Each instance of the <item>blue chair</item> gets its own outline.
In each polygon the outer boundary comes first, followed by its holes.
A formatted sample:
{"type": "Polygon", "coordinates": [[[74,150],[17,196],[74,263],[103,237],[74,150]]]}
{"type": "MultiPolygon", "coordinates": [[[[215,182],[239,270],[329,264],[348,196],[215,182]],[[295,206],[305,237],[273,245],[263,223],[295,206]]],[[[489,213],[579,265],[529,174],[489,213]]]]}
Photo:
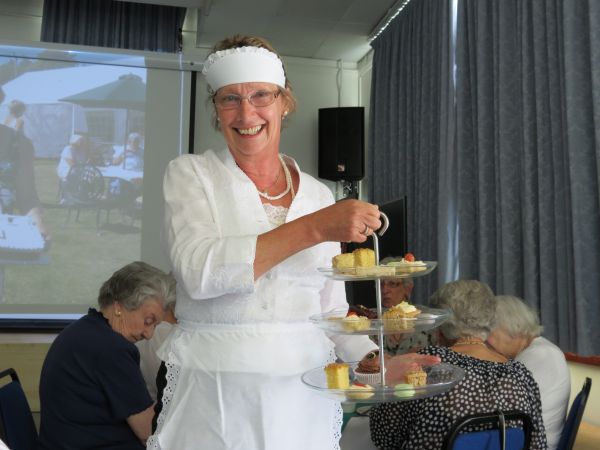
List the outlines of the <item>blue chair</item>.
{"type": "Polygon", "coordinates": [[[0,387],[0,437],[5,444],[12,450],[35,450],[37,441],[37,431],[29,405],[18,377],[14,369],[10,368],[0,372],[0,383],[4,382],[3,378],[10,377],[11,381],[0,387]]]}
{"type": "Polygon", "coordinates": [[[499,411],[492,413],[483,413],[466,416],[455,422],[443,441],[443,450],[520,450],[529,448],[533,426],[530,416],[520,411],[512,410],[505,412],[499,411]],[[466,429],[476,426],[487,426],[492,428],[482,431],[473,431],[461,432],[466,429]],[[523,427],[506,427],[506,421],[520,421],[523,427]]]}
{"type": "Polygon", "coordinates": [[[570,408],[559,442],[557,449],[560,450],[572,450],[589,395],[591,388],[592,380],[587,376],[582,389],[575,397],[570,408]]]}

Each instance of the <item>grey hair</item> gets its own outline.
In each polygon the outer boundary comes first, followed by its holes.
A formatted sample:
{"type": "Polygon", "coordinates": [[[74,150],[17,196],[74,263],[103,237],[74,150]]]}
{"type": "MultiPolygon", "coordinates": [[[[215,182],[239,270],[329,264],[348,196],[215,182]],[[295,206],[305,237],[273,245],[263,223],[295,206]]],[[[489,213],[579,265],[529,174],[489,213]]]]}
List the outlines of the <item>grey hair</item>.
{"type": "Polygon", "coordinates": [[[98,302],[100,309],[106,308],[115,302],[119,303],[124,308],[129,311],[135,310],[148,300],[157,300],[165,310],[176,300],[176,283],[174,277],[144,262],[136,261],[125,266],[115,272],[102,286],[99,291],[98,302]]]}
{"type": "Polygon", "coordinates": [[[544,327],[540,325],[539,318],[537,311],[518,297],[506,295],[496,296],[496,326],[503,329],[512,337],[529,337],[534,338],[540,336],[544,327]]]}
{"type": "Polygon", "coordinates": [[[464,336],[474,336],[485,340],[495,325],[496,300],[493,292],[487,284],[474,280],[458,280],[446,284],[437,289],[430,298],[429,306],[451,310],[452,314],[448,320],[441,325],[440,329],[447,339],[457,339],[464,336]]]}

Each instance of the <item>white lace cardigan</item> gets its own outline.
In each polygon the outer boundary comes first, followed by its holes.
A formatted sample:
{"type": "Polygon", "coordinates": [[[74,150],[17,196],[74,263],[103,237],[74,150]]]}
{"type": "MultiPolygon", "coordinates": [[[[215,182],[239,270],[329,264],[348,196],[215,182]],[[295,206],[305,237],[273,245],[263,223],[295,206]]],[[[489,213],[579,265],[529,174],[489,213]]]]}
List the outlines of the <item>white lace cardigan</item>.
{"type": "MultiPolygon", "coordinates": [[[[343,282],[329,280],[320,274],[316,268],[330,266],[332,257],[340,252],[339,242],[322,243],[293,255],[254,281],[253,268],[257,236],[273,228],[264,209],[254,184],[236,165],[229,151],[226,149],[218,152],[209,150],[200,155],[182,155],[169,164],[164,180],[165,210],[165,238],[175,277],[178,281],[178,300],[176,312],[178,319],[202,323],[227,324],[306,322],[310,315],[338,308],[347,308],[343,282]]],[[[334,203],[333,195],[326,186],[297,168],[300,178],[298,192],[288,211],[287,222],[334,203]]],[[[358,360],[377,346],[365,336],[341,336],[330,336],[335,343],[338,356],[347,361],[358,360]]]]}

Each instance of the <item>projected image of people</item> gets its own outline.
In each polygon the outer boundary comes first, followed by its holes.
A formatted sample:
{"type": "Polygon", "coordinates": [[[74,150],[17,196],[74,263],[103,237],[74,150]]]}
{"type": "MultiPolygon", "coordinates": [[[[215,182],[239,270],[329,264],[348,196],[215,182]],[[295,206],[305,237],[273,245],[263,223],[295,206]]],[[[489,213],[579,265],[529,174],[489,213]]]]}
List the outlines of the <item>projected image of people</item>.
{"type": "MultiPolygon", "coordinates": [[[[49,232],[44,222],[43,213],[35,184],[35,175],[33,167],[34,151],[31,141],[23,134],[23,121],[14,121],[22,116],[25,106],[22,102],[12,102],[11,106],[18,105],[16,114],[12,107],[9,115],[0,126],[0,302],[4,302],[4,289],[5,265],[14,262],[18,262],[23,252],[30,254],[43,251],[49,239],[49,232]]],[[[0,87],[0,104],[5,100],[4,91],[0,87]]]]}
{"type": "Polygon", "coordinates": [[[84,165],[90,161],[90,144],[88,138],[82,134],[73,134],[70,139],[69,144],[62,151],[57,168],[57,174],[62,181],[65,181],[72,167],[76,165],[84,165]]]}
{"type": "MultiPolygon", "coordinates": [[[[21,52],[21,45],[3,52],[0,44],[0,81],[4,94],[0,107],[0,262],[3,271],[0,277],[0,319],[12,320],[18,315],[40,314],[57,320],[86,310],[90,287],[98,284],[118,264],[141,256],[142,240],[142,195],[145,146],[152,151],[152,139],[145,136],[147,74],[161,71],[145,68],[143,59],[131,66],[107,64],[107,58],[120,59],[121,55],[89,54],[90,59],[101,63],[75,61],[70,54],[59,52],[36,57],[41,49],[22,46],[30,57],[12,56],[21,52]],[[3,251],[10,239],[10,255],[3,251]],[[49,229],[52,235],[52,245],[48,245],[49,229]],[[112,163],[120,155],[119,162],[112,163]]],[[[158,123],[169,123],[170,110],[154,108],[150,116],[158,123]]],[[[176,78],[174,72],[161,72],[169,81],[161,91],[170,89],[176,78]]],[[[178,153],[180,147],[169,145],[169,152],[178,153]]]]}
{"type": "Polygon", "coordinates": [[[115,165],[122,165],[123,168],[127,170],[143,170],[144,158],[143,138],[141,134],[137,132],[133,132],[129,134],[126,145],[121,151],[116,151],[112,162],[115,165]]]}

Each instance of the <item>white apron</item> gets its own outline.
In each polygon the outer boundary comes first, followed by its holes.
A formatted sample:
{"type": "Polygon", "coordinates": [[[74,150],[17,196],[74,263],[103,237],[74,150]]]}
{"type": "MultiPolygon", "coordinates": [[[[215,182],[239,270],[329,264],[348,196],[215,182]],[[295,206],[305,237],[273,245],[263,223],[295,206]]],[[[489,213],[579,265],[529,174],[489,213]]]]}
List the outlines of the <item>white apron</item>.
{"type": "Polygon", "coordinates": [[[309,323],[298,323],[214,325],[182,321],[173,331],[158,353],[167,363],[167,384],[163,397],[163,407],[155,434],[148,441],[148,449],[175,450],[201,449],[214,450],[325,450],[338,449],[341,433],[342,411],[339,403],[322,397],[303,385],[300,376],[304,372],[334,360],[333,344],[320,329],[309,323]]]}

